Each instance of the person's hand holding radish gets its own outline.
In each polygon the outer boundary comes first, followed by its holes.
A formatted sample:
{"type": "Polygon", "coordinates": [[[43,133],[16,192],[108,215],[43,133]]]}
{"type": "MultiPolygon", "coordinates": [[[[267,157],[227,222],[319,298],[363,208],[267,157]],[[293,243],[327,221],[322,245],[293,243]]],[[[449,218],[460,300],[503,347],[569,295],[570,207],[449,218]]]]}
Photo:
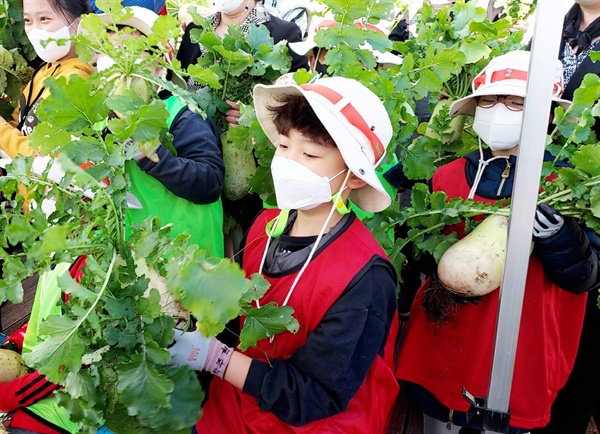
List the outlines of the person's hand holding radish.
{"type": "Polygon", "coordinates": [[[557,234],[564,224],[564,218],[560,213],[550,206],[542,202],[541,204],[537,205],[533,228],[533,233],[534,239],[545,239],[557,234]]]}

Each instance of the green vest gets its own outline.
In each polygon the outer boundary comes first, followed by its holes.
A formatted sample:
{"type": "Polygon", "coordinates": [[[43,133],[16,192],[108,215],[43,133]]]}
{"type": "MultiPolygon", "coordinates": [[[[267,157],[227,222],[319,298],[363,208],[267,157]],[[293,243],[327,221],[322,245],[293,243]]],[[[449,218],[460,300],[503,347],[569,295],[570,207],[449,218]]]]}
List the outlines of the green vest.
{"type": "MultiPolygon", "coordinates": [[[[198,245],[202,249],[207,250],[212,257],[224,257],[223,226],[223,212],[221,199],[211,204],[195,204],[172,193],[160,182],[140,169],[135,161],[127,161],[125,168],[131,184],[130,192],[135,195],[142,205],[143,209],[126,209],[126,236],[130,236],[132,223],[140,223],[147,218],[158,216],[162,225],[172,224],[172,236],[187,232],[190,236],[190,243],[198,245]]],[[[165,101],[170,115],[167,121],[169,129],[175,117],[185,106],[177,97],[172,96],[165,101]]]]}
{"type": "MultiPolygon", "coordinates": [[[[37,286],[31,313],[24,338],[23,347],[23,354],[28,353],[38,341],[38,332],[41,322],[50,316],[60,314],[61,310],[58,304],[61,298],[61,290],[56,279],[69,270],[70,264],[66,263],[60,263],[52,270],[41,274],[37,286]]],[[[79,433],[78,424],[71,421],[65,409],[61,407],[57,404],[56,398],[52,396],[27,407],[27,409],[43,419],[73,434],[79,433]]]]}

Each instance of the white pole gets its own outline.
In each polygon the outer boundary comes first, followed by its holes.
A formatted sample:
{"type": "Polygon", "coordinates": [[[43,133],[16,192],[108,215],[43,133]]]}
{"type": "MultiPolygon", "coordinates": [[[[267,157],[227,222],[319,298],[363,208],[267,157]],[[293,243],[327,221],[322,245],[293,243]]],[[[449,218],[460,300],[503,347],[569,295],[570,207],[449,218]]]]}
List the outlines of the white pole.
{"type": "Polygon", "coordinates": [[[501,289],[493,361],[487,407],[489,409],[505,413],[509,411],[509,401],[511,390],[524,291],[528,267],[533,223],[540,181],[542,164],[551,103],[551,91],[554,81],[555,63],[557,59],[563,21],[564,0],[539,0],[537,8],[523,122],[517,160],[515,183],[513,189],[505,268],[501,289]]]}

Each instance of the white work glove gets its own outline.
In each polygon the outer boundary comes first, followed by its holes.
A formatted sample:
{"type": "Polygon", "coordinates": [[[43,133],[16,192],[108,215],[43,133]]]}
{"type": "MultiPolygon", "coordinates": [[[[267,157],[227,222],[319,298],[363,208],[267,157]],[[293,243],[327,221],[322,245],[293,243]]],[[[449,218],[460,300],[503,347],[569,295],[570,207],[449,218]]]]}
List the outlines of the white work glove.
{"type": "Polygon", "coordinates": [[[175,328],[174,345],[168,348],[171,355],[171,359],[166,366],[179,365],[186,365],[192,369],[198,371],[204,370],[218,377],[223,378],[234,350],[227,346],[215,338],[206,338],[200,331],[184,332],[175,328]]]}
{"type": "Polygon", "coordinates": [[[533,234],[534,238],[545,239],[554,235],[564,226],[564,219],[561,214],[545,203],[537,205],[533,227],[533,234]]]}
{"type": "Polygon", "coordinates": [[[198,331],[184,332],[175,328],[174,344],[168,348],[171,355],[171,359],[166,365],[187,365],[192,369],[198,371],[204,370],[210,346],[214,338],[206,338],[198,331]]]}

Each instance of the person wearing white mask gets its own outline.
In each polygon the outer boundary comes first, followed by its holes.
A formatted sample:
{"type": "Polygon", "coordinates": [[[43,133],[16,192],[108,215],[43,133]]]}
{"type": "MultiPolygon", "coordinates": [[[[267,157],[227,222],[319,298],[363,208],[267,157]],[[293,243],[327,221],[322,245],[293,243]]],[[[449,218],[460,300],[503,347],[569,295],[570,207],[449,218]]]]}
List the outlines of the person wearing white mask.
{"type": "Polygon", "coordinates": [[[35,150],[28,146],[27,137],[39,121],[36,115],[36,110],[40,102],[49,95],[49,90],[43,83],[46,78],[51,77],[57,78],[62,77],[68,78],[72,75],[87,77],[92,71],[91,67],[77,58],[74,43],[69,41],[62,45],[53,42],[45,43],[48,39],[67,40],[76,34],[81,15],[92,12],[87,0],[22,0],[23,16],[25,32],[37,54],[45,63],[36,70],[31,80],[23,90],[17,107],[10,122],[0,117],[0,148],[8,157],[13,158],[19,154],[27,156],[34,154],[35,150]]]}
{"type": "Polygon", "coordinates": [[[175,331],[175,344],[170,348],[172,365],[185,365],[212,373],[214,377],[196,429],[198,433],[215,432],[230,433],[253,432],[290,433],[384,433],[399,388],[393,374],[393,348],[397,333],[396,276],[391,263],[370,232],[346,206],[348,198],[366,211],[379,212],[392,203],[376,175],[375,168],[383,158],[392,135],[392,125],[383,104],[375,94],[355,80],[334,77],[320,79],[309,85],[257,85],[254,90],[257,119],[276,149],[271,167],[278,209],[267,209],[258,215],[244,240],[239,259],[246,274],[261,273],[271,285],[257,305],[261,306],[271,302],[292,307],[300,326],[296,334],[285,332],[258,342],[256,347],[240,352],[214,338],[206,338],[197,331],[187,332],[175,331]]]}
{"type": "MultiPolygon", "coordinates": [[[[546,204],[537,206],[533,230],[533,248],[528,270],[510,400],[510,434],[524,433],[549,423],[551,405],[573,367],[588,292],[599,287],[598,254],[592,247],[584,231],[573,218],[563,216],[546,204]]],[[[430,434],[480,432],[484,428],[468,423],[466,415],[470,405],[461,392],[461,385],[476,396],[486,396],[489,382],[499,297],[498,289],[488,293],[475,303],[454,303],[452,313],[441,321],[431,302],[433,297],[449,293],[432,275],[419,290],[412,305],[406,340],[402,349],[396,374],[410,401],[424,413],[425,433],[430,434]]],[[[519,141],[530,56],[527,51],[514,51],[490,60],[489,64],[473,81],[473,94],[454,102],[450,110],[452,117],[459,114],[474,115],[474,129],[481,141],[481,149],[438,168],[431,181],[432,191],[444,191],[450,198],[471,198],[477,202],[492,203],[510,198],[512,193],[517,152],[519,141]]],[[[562,66],[558,60],[554,63],[555,80],[552,92],[553,103],[568,107],[569,102],[560,98],[562,91],[562,66]]],[[[464,237],[464,223],[447,228],[464,237]]]]}

